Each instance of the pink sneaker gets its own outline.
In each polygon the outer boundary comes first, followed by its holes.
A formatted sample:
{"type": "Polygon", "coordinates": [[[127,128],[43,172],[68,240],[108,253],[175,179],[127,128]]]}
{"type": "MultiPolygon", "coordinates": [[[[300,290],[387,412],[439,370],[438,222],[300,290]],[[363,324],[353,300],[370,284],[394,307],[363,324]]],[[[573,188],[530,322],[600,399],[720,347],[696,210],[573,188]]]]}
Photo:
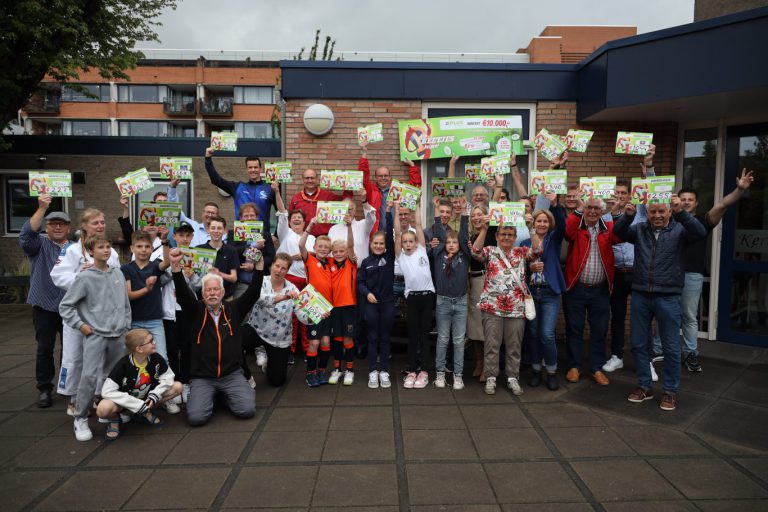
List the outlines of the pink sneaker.
{"type": "Polygon", "coordinates": [[[421,371],[416,378],[416,380],[413,387],[417,389],[423,389],[428,385],[429,381],[428,375],[426,371],[421,371]]]}
{"type": "Polygon", "coordinates": [[[417,376],[415,372],[411,372],[406,375],[406,376],[404,380],[404,388],[409,389],[415,388],[414,387],[417,378],[417,376]]]}

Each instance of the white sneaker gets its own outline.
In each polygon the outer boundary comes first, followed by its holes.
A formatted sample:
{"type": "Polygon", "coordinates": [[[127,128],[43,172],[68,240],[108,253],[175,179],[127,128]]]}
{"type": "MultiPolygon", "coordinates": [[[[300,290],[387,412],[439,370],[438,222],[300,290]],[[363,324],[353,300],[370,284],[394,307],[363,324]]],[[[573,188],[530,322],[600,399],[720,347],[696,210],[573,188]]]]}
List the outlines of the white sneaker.
{"type": "Polygon", "coordinates": [[[601,367],[604,372],[612,372],[616,370],[624,367],[623,359],[616,356],[612,355],[610,359],[601,367]]]}
{"type": "Polygon", "coordinates": [[[78,441],[87,441],[91,440],[93,436],[89,426],[87,418],[74,418],[74,430],[75,436],[78,441]]]}
{"type": "Polygon", "coordinates": [[[371,389],[375,389],[379,387],[379,372],[374,370],[369,373],[368,387],[371,389]]]}
{"type": "Polygon", "coordinates": [[[496,377],[487,377],[485,385],[485,393],[489,395],[491,395],[495,394],[496,390],[496,377]]]}
{"type": "Polygon", "coordinates": [[[181,399],[183,403],[188,403],[189,396],[190,390],[190,385],[188,384],[183,384],[182,386],[182,390],[181,399]]]}
{"type": "Polygon", "coordinates": [[[181,412],[181,408],[175,403],[171,401],[166,401],[163,405],[168,414],[172,415],[177,414],[181,412]]]}
{"type": "Polygon", "coordinates": [[[265,348],[262,346],[260,346],[255,348],[256,362],[257,366],[264,368],[267,363],[267,354],[265,348]]]}
{"type": "Polygon", "coordinates": [[[334,369],[330,375],[329,377],[328,384],[333,385],[337,384],[342,374],[340,370],[338,369],[334,369]]]}
{"type": "Polygon", "coordinates": [[[346,386],[350,386],[353,384],[354,380],[354,372],[351,370],[347,370],[344,372],[343,385],[346,386]]]}
{"type": "Polygon", "coordinates": [[[464,386],[463,380],[461,376],[454,376],[453,383],[453,389],[456,390],[460,390],[464,389],[465,385],[464,386]]]}
{"type": "Polygon", "coordinates": [[[446,384],[445,376],[445,372],[443,371],[438,371],[436,375],[436,378],[434,383],[437,388],[445,388],[446,384]]]}
{"type": "Polygon", "coordinates": [[[513,377],[508,378],[507,386],[512,392],[516,396],[521,396],[524,392],[519,383],[518,379],[513,377]]]}
{"type": "Polygon", "coordinates": [[[379,372],[379,382],[381,387],[384,388],[390,388],[391,386],[390,376],[388,372],[382,371],[383,372],[379,372]]]}
{"type": "Polygon", "coordinates": [[[654,382],[658,382],[659,378],[652,363],[650,363],[650,368],[652,381],[654,382]]]}

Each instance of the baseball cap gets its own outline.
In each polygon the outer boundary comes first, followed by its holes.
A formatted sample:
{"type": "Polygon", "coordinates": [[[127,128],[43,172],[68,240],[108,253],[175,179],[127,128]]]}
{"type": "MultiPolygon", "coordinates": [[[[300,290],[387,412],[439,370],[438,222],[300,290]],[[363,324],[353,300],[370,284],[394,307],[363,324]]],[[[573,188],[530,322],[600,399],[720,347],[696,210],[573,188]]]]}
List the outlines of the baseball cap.
{"type": "Polygon", "coordinates": [[[67,223],[67,224],[71,223],[70,217],[67,213],[58,211],[60,212],[53,212],[44,217],[47,222],[48,221],[56,220],[60,220],[67,223]]]}

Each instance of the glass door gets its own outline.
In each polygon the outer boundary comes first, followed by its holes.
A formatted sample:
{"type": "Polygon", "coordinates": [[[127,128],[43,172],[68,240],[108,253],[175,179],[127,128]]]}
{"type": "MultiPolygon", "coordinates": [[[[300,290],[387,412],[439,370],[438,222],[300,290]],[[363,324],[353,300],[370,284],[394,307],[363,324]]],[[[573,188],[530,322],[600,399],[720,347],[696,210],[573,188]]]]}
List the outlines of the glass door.
{"type": "Polygon", "coordinates": [[[738,204],[730,208],[723,220],[723,234],[721,259],[720,292],[718,311],[718,340],[757,346],[768,347],[768,124],[731,127],[727,129],[724,195],[732,192],[737,177],[744,168],[754,171],[755,180],[738,204]]]}

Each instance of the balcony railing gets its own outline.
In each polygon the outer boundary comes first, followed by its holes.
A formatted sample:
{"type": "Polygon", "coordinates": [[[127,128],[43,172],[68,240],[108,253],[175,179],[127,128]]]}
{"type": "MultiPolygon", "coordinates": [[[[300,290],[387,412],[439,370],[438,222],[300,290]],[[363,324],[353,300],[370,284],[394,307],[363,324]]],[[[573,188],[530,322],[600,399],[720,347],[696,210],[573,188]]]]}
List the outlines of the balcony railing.
{"type": "Polygon", "coordinates": [[[30,101],[24,108],[25,112],[37,114],[43,113],[50,114],[56,114],[60,113],[60,97],[56,96],[49,96],[45,97],[33,97],[30,101]]]}
{"type": "Polygon", "coordinates": [[[200,100],[200,111],[203,116],[216,116],[231,117],[233,114],[233,97],[222,97],[206,100],[200,100]]]}
{"type": "Polygon", "coordinates": [[[179,115],[183,116],[188,115],[194,116],[196,113],[196,100],[192,100],[184,101],[180,99],[174,99],[170,100],[163,101],[163,112],[168,115],[179,115]]]}

